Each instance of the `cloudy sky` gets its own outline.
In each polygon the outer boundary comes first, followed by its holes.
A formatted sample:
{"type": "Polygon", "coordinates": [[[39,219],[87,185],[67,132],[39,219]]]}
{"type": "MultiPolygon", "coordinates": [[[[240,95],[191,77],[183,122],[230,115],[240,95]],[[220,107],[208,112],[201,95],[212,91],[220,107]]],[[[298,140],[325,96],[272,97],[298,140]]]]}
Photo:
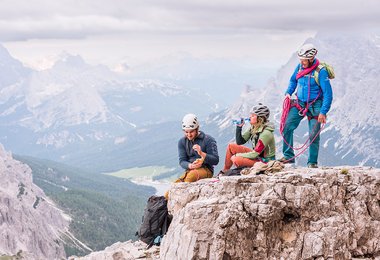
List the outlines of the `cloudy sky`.
{"type": "Polygon", "coordinates": [[[44,66],[43,61],[64,51],[80,55],[88,62],[93,64],[102,63],[112,67],[122,62],[134,64],[182,52],[199,58],[212,57],[232,59],[249,58],[270,64],[283,64],[307,37],[312,37],[317,31],[328,31],[332,33],[354,30],[363,30],[380,28],[380,0],[374,0],[323,0],[313,1],[289,0],[160,0],[0,0],[0,41],[15,57],[32,66],[44,66]]]}

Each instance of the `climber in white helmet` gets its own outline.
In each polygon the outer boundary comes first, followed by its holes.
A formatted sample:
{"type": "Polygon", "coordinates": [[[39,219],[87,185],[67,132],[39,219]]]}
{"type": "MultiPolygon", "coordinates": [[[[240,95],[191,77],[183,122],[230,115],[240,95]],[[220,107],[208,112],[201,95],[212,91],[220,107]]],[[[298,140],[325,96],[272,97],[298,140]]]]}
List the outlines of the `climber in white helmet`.
{"type": "Polygon", "coordinates": [[[335,77],[330,74],[329,65],[325,63],[321,63],[315,58],[318,52],[312,43],[306,43],[298,50],[297,54],[299,59],[299,63],[296,67],[290,79],[288,87],[285,93],[285,98],[284,105],[286,100],[291,100],[291,105],[286,109],[287,117],[281,124],[284,126],[282,134],[283,138],[283,157],[279,160],[286,163],[294,163],[297,156],[294,152],[293,141],[293,133],[305,116],[308,118],[309,134],[309,154],[307,163],[309,168],[318,168],[318,157],[321,125],[326,123],[327,113],[330,109],[333,97],[332,90],[329,79],[335,77]],[[289,98],[296,92],[295,99],[289,98]]]}
{"type": "MultiPolygon", "coordinates": [[[[219,158],[217,144],[214,138],[199,130],[199,122],[197,116],[193,114],[186,114],[182,120],[182,128],[184,135],[178,142],[179,165],[186,171],[174,182],[194,182],[200,179],[209,178],[213,177],[214,166],[218,164],[219,158]]],[[[168,198],[168,193],[166,193],[164,197],[168,198]]]]}

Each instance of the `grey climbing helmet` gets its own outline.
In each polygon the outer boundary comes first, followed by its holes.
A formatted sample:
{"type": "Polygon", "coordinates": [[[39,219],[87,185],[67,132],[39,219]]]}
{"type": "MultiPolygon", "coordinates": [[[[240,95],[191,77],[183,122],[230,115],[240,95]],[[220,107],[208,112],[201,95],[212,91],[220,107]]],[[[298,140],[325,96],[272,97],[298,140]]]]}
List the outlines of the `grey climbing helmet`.
{"type": "Polygon", "coordinates": [[[261,103],[259,103],[259,104],[253,107],[252,106],[251,112],[252,114],[256,114],[258,116],[263,117],[268,120],[269,116],[270,116],[270,112],[269,108],[261,103]]]}

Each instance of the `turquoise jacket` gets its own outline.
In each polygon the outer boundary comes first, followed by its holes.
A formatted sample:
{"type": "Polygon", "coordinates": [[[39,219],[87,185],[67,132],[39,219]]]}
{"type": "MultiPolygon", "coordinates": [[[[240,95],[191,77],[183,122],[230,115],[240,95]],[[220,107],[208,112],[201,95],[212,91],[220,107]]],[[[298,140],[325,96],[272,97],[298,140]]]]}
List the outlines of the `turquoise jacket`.
{"type": "MultiPolygon", "coordinates": [[[[326,115],[330,108],[333,99],[333,95],[331,86],[330,81],[328,77],[328,73],[326,69],[322,68],[319,73],[319,77],[320,87],[316,82],[314,78],[314,73],[308,74],[297,80],[296,76],[299,71],[303,69],[299,63],[295,69],[290,79],[289,85],[286,91],[286,94],[292,95],[297,87],[297,96],[300,101],[305,102],[311,102],[317,97],[319,92],[322,91],[318,99],[322,99],[322,106],[320,110],[320,114],[326,115]],[[309,79],[310,77],[310,95],[308,100],[308,98],[309,79]]],[[[315,59],[314,63],[317,61],[315,59]]]]}

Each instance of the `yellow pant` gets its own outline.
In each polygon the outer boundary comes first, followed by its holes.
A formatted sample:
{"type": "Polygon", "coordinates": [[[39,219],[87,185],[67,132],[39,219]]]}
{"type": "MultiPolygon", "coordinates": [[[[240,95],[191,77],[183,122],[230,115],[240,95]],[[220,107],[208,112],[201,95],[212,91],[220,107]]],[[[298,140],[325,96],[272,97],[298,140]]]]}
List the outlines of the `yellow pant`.
{"type": "Polygon", "coordinates": [[[207,178],[211,178],[213,175],[211,171],[207,168],[206,167],[202,167],[197,169],[187,170],[182,176],[181,174],[180,178],[175,181],[175,183],[182,182],[195,182],[201,179],[207,178]]]}
{"type": "MultiPolygon", "coordinates": [[[[207,168],[206,167],[202,167],[197,169],[188,170],[182,175],[181,175],[179,179],[178,179],[173,183],[186,182],[195,182],[201,179],[207,178],[211,178],[213,175],[211,171],[207,168]]],[[[167,200],[168,198],[168,190],[164,195],[167,200]]]]}

